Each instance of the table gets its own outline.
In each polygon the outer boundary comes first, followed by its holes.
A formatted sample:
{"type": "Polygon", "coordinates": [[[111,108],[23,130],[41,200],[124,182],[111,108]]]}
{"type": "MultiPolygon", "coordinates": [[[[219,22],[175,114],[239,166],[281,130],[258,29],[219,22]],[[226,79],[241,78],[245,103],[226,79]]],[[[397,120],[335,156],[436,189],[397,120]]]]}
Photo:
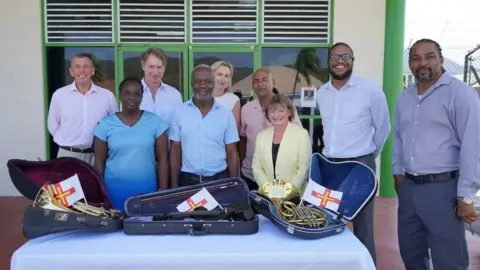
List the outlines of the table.
{"type": "Polygon", "coordinates": [[[346,228],[343,233],[327,238],[316,240],[306,240],[298,239],[279,230],[267,220],[261,217],[259,226],[259,233],[252,235],[212,235],[200,236],[178,235],[143,235],[139,236],[125,235],[122,231],[108,234],[100,234],[80,232],[71,232],[48,235],[28,241],[13,254],[11,262],[11,270],[50,270],[58,267],[79,270],[113,269],[118,270],[148,270],[152,269],[179,270],[257,270],[292,270],[314,269],[331,270],[374,270],[375,266],[367,250],[355,236],[346,228]]]}

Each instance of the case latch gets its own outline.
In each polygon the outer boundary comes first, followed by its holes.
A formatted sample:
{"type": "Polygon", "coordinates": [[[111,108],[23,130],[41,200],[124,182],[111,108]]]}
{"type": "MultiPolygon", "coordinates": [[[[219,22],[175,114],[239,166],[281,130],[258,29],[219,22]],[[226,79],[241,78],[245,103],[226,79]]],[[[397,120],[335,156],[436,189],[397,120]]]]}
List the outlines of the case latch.
{"type": "Polygon", "coordinates": [[[199,236],[204,235],[208,233],[211,226],[211,224],[188,224],[190,228],[189,229],[189,235],[194,236],[199,236]]]}

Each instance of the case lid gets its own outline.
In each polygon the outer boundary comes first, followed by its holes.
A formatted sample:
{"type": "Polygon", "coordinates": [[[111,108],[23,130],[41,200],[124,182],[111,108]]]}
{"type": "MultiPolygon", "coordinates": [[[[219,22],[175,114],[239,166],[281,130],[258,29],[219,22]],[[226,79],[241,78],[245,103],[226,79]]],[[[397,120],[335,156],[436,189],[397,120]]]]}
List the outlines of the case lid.
{"type": "Polygon", "coordinates": [[[206,182],[190,186],[181,187],[173,189],[162,190],[157,192],[130,197],[125,202],[125,212],[127,216],[133,216],[154,215],[173,212],[178,212],[177,206],[204,188],[207,190],[220,205],[225,206],[235,203],[241,203],[250,206],[250,200],[248,187],[244,181],[240,178],[233,177],[224,179],[206,182]]]}
{"type": "Polygon", "coordinates": [[[79,159],[68,157],[61,157],[48,161],[32,161],[17,159],[10,159],[7,163],[7,165],[12,182],[18,191],[25,197],[31,200],[34,200],[41,187],[48,182],[53,183],[57,183],[67,179],[77,174],[83,189],[84,194],[88,203],[95,206],[100,206],[102,203],[105,208],[112,208],[111,204],[109,200],[101,178],[96,170],[89,164],[79,159]]]}
{"type": "Polygon", "coordinates": [[[318,153],[313,153],[310,168],[310,179],[322,186],[329,189],[342,192],[343,193],[341,201],[337,211],[327,210],[336,214],[351,222],[356,216],[376,194],[378,184],[375,172],[364,164],[357,161],[333,162],[330,161],[318,153]]]}

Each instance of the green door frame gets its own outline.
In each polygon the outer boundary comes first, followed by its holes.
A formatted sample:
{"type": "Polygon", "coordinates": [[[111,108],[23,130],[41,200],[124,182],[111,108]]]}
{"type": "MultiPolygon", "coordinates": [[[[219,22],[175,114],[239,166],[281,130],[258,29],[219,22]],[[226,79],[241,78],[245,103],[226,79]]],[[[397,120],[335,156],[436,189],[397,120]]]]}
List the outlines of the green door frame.
{"type": "MultiPolygon", "coordinates": [[[[117,97],[117,101],[119,102],[118,84],[124,79],[124,53],[129,52],[142,52],[146,50],[152,46],[132,45],[119,45],[117,48],[118,51],[116,60],[118,64],[117,63],[116,78],[117,76],[115,93],[117,97]]],[[[189,70],[188,61],[188,47],[183,44],[181,45],[165,45],[159,46],[167,53],[181,53],[182,57],[182,74],[188,74],[189,70]]],[[[187,75],[182,78],[184,87],[188,87],[189,79],[187,75]]],[[[182,94],[184,100],[188,100],[188,96],[184,90],[182,94]]]]}

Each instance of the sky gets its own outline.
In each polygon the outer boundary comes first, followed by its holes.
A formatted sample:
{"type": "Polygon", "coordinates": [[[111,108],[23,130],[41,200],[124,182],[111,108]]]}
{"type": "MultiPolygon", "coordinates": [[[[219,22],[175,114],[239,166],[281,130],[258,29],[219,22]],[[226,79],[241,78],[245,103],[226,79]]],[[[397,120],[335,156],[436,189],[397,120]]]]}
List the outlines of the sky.
{"type": "Polygon", "coordinates": [[[472,49],[478,44],[480,44],[480,0],[406,0],[406,9],[405,48],[418,39],[425,38],[430,38],[438,41],[443,48],[448,49],[461,49],[465,50],[472,49]]]}

